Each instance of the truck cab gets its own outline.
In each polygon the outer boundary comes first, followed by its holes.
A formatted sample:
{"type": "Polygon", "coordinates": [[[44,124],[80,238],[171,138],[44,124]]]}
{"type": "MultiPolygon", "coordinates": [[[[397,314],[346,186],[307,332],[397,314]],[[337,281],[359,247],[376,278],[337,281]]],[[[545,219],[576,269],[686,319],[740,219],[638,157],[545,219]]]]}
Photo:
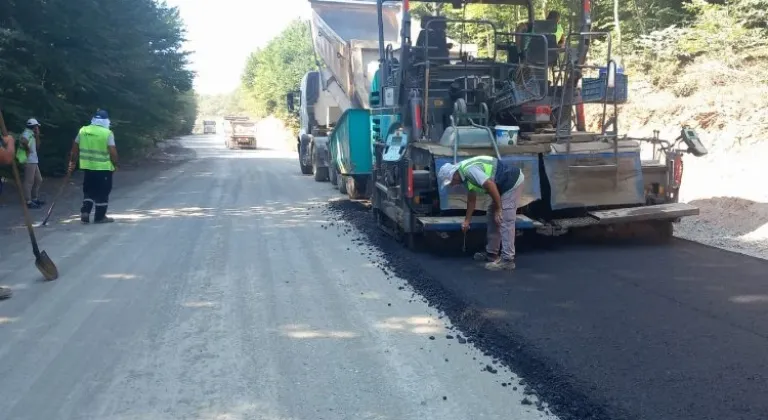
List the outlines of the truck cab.
{"type": "Polygon", "coordinates": [[[216,121],[212,120],[204,120],[203,123],[203,133],[206,134],[216,134],[216,121]]]}
{"type": "Polygon", "coordinates": [[[301,172],[305,175],[313,175],[316,181],[321,182],[329,180],[329,169],[328,136],[333,129],[342,112],[336,99],[326,90],[322,88],[322,79],[320,71],[310,71],[303,76],[300,86],[300,91],[287,94],[288,111],[297,115],[300,125],[296,140],[301,172]]]}

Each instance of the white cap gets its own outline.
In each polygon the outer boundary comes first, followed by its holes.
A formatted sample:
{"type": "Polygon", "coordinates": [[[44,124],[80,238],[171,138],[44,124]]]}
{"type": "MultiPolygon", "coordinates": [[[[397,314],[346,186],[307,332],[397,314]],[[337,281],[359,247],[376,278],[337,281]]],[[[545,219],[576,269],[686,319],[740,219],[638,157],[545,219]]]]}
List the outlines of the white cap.
{"type": "Polygon", "coordinates": [[[438,176],[439,184],[443,187],[447,187],[451,182],[454,174],[458,168],[458,164],[446,163],[439,169],[438,176]]]}
{"type": "Polygon", "coordinates": [[[41,124],[34,118],[29,118],[31,119],[27,120],[26,125],[29,127],[38,126],[41,124]]]}

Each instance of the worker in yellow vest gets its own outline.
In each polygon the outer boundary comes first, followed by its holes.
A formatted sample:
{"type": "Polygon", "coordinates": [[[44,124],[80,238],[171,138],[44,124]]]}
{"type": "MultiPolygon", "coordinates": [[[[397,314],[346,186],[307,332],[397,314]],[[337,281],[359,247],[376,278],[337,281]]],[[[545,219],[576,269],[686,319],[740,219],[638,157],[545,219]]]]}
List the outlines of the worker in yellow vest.
{"type": "Polygon", "coordinates": [[[24,182],[23,186],[28,208],[33,209],[39,209],[45,202],[39,199],[39,193],[42,182],[43,181],[39,167],[39,157],[38,153],[40,148],[40,123],[34,118],[30,118],[26,123],[26,127],[20,137],[20,146],[16,152],[16,157],[19,163],[24,166],[24,182]]]}
{"type": "Polygon", "coordinates": [[[106,216],[108,205],[109,195],[112,189],[113,174],[118,164],[118,156],[113,133],[110,129],[110,120],[107,112],[103,110],[98,110],[89,125],[81,128],[74,142],[69,163],[69,170],[73,172],[79,159],[80,169],[84,171],[83,186],[84,197],[81,209],[81,223],[90,223],[90,213],[95,207],[94,223],[110,223],[115,220],[106,216]]]}
{"type": "Polygon", "coordinates": [[[440,184],[444,187],[463,185],[467,188],[467,212],[461,228],[465,233],[468,229],[475,209],[477,194],[489,194],[492,200],[487,212],[487,242],[486,251],[476,253],[473,259],[486,262],[486,269],[493,270],[515,270],[515,226],[517,209],[525,177],[521,169],[491,156],[476,156],[456,164],[446,163],[439,169],[438,176],[440,184]]]}
{"type": "MultiPolygon", "coordinates": [[[[547,16],[546,20],[550,21],[555,22],[556,26],[555,34],[555,41],[558,47],[563,48],[565,41],[565,33],[563,28],[560,22],[560,13],[557,11],[550,11],[547,16]]],[[[550,48],[554,48],[554,46],[550,46],[550,48]]]]}

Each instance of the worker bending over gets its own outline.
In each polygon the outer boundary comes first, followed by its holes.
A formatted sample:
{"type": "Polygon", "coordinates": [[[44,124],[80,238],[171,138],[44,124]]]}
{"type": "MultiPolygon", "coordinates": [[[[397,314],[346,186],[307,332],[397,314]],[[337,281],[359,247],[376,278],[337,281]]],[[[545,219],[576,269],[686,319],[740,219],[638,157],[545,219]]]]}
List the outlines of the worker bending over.
{"type": "Polygon", "coordinates": [[[110,129],[110,121],[106,111],[98,110],[89,125],[81,128],[74,142],[69,163],[69,170],[74,171],[78,157],[80,166],[84,173],[83,186],[84,199],[81,209],[81,223],[89,223],[91,210],[95,208],[94,223],[110,223],[115,220],[106,216],[109,196],[112,189],[113,173],[118,165],[118,156],[113,133],[110,129]]]}
{"type": "Polygon", "coordinates": [[[463,161],[457,164],[447,163],[440,168],[438,176],[441,184],[445,187],[462,184],[468,189],[466,217],[462,224],[462,231],[466,232],[469,228],[476,204],[477,194],[489,194],[493,201],[488,208],[487,237],[486,251],[476,253],[474,259],[480,261],[486,261],[486,268],[490,270],[513,270],[515,266],[515,230],[516,214],[524,177],[522,170],[490,156],[478,156],[463,161]]]}

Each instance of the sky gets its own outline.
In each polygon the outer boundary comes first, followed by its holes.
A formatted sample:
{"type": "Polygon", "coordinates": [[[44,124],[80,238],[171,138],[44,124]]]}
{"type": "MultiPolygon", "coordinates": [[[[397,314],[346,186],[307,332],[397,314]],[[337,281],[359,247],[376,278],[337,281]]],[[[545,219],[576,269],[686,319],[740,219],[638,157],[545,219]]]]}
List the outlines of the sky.
{"type": "Polygon", "coordinates": [[[227,93],[235,89],[240,83],[240,76],[247,58],[251,52],[264,45],[283,30],[292,19],[299,17],[307,19],[310,12],[308,0],[166,0],[169,6],[178,6],[187,27],[187,41],[186,49],[194,52],[191,58],[192,64],[191,68],[198,73],[195,82],[196,92],[203,94],[227,93]]]}

